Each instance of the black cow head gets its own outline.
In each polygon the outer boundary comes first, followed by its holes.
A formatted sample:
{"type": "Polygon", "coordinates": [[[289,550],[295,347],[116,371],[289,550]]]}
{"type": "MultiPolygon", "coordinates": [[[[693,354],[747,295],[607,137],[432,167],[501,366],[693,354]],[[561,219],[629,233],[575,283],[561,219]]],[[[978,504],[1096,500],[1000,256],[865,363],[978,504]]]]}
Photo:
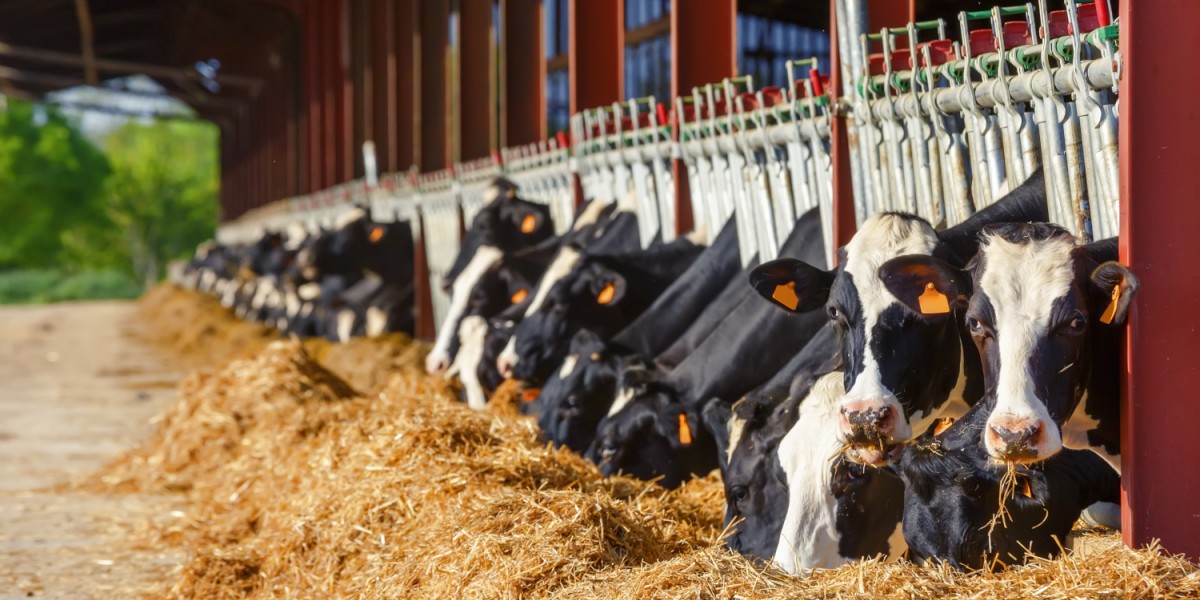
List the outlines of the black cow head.
{"type": "Polygon", "coordinates": [[[839,267],[826,271],[794,259],[780,259],[763,264],[750,273],[750,283],[758,293],[776,305],[796,313],[824,308],[839,334],[846,392],[840,404],[839,439],[850,446],[846,456],[867,464],[884,465],[904,442],[924,429],[945,406],[959,378],[961,347],[955,316],[950,309],[921,318],[896,299],[877,275],[878,267],[889,259],[908,254],[933,255],[939,248],[939,237],[925,220],[910,215],[883,213],[868,219],[847,246],[839,252],[839,267]]]}
{"type": "Polygon", "coordinates": [[[1052,557],[1059,553],[1082,510],[1097,501],[1116,501],[1120,492],[1119,475],[1101,459],[1089,451],[1064,451],[1035,468],[1015,465],[1011,473],[991,459],[979,439],[979,428],[985,424],[990,402],[985,401],[952,425],[927,432],[906,449],[892,467],[904,482],[904,531],[909,547],[911,561],[941,560],[965,570],[992,569],[1025,562],[1029,556],[1052,557]]]}
{"type": "Polygon", "coordinates": [[[522,381],[536,385],[546,380],[567,353],[569,342],[577,331],[585,327],[606,336],[629,319],[621,311],[627,294],[627,279],[612,266],[607,258],[586,256],[581,251],[567,247],[555,260],[545,274],[534,299],[514,332],[512,347],[517,359],[514,365],[502,355],[498,367],[500,371],[522,381]],[[569,267],[569,271],[563,276],[555,269],[569,267]],[[540,289],[552,281],[549,289],[540,289]]]}
{"type": "Polygon", "coordinates": [[[700,424],[700,418],[678,402],[667,389],[642,389],[631,399],[625,399],[619,394],[613,410],[599,424],[594,438],[585,455],[599,466],[602,473],[607,476],[620,473],[647,480],[658,478],[658,483],[667,488],[677,487],[693,475],[706,473],[716,467],[715,460],[716,447],[711,436],[700,424]]]}
{"type": "Polygon", "coordinates": [[[590,330],[582,329],[572,338],[568,354],[559,369],[552,374],[542,389],[535,409],[543,437],[557,445],[565,446],[579,452],[585,452],[592,442],[598,425],[608,411],[615,396],[619,376],[623,370],[635,364],[640,359],[612,348],[590,330]]]}
{"type": "Polygon", "coordinates": [[[458,277],[466,270],[480,248],[489,246],[503,254],[538,244],[554,235],[554,229],[548,206],[520,199],[515,184],[506,178],[498,177],[486,193],[493,197],[475,216],[466,234],[461,241],[459,253],[442,284],[448,294],[458,277]]]}
{"type": "Polygon", "coordinates": [[[774,555],[788,505],[788,490],[785,477],[778,458],[778,444],[796,419],[796,402],[777,403],[766,397],[750,396],[740,400],[732,406],[723,402],[710,402],[703,413],[706,427],[715,439],[719,455],[726,498],[725,525],[731,532],[725,542],[730,548],[743,554],[770,560],[774,555]]]}
{"type": "MultiPolygon", "coordinates": [[[[1044,460],[1063,448],[1063,425],[1074,414],[1090,385],[1094,353],[1118,351],[1110,342],[1097,351],[1096,332],[1123,324],[1139,281],[1126,267],[1114,261],[1099,262],[1113,251],[1109,241],[1090,247],[1079,247],[1069,232],[1051,224],[997,224],[981,231],[978,258],[965,270],[928,257],[905,257],[888,263],[881,271],[891,290],[914,311],[920,310],[920,297],[929,286],[944,288],[948,294],[970,298],[965,320],[982,360],[986,399],[996,404],[982,433],[989,453],[997,460],[1019,462],[1044,460]]],[[[1116,397],[1110,390],[1107,397],[1115,409],[1116,397]]]]}

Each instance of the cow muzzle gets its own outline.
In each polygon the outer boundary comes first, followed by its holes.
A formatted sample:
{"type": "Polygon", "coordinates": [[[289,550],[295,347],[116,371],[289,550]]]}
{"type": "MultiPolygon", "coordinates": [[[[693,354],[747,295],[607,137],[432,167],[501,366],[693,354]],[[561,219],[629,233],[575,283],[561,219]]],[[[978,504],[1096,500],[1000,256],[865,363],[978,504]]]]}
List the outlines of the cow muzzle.
{"type": "Polygon", "coordinates": [[[1046,427],[1037,417],[1025,417],[1014,415],[1003,415],[989,419],[985,431],[985,444],[990,455],[995,459],[1006,462],[1022,463],[1033,462],[1040,458],[1041,451],[1045,449],[1046,427]]]}
{"type": "Polygon", "coordinates": [[[899,416],[898,411],[891,405],[881,400],[869,400],[843,400],[839,413],[839,437],[847,446],[846,457],[858,463],[874,466],[883,466],[892,460],[901,448],[895,441],[896,423],[899,416]]]}
{"type": "Polygon", "coordinates": [[[434,376],[439,376],[444,374],[448,369],[450,365],[449,357],[444,354],[444,353],[430,353],[426,358],[425,367],[427,374],[434,376]]]}

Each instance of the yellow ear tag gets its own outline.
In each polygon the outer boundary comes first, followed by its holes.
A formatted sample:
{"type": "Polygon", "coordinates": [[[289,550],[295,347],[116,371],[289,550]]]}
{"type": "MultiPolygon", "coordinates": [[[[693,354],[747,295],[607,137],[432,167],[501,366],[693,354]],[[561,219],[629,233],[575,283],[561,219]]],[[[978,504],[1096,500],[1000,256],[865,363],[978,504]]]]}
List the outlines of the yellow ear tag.
{"type": "Polygon", "coordinates": [[[678,417],[679,421],[679,442],[683,445],[690,445],[692,442],[692,433],[685,413],[680,413],[678,417]]]}
{"type": "Polygon", "coordinates": [[[527,234],[531,233],[535,230],[537,223],[536,215],[530,214],[523,218],[520,229],[523,233],[527,234]]]}
{"type": "Polygon", "coordinates": [[[520,304],[527,298],[528,292],[527,288],[522,288],[516,292],[511,296],[511,300],[512,304],[520,304]]]}
{"type": "Polygon", "coordinates": [[[926,315],[945,314],[950,312],[948,298],[943,294],[937,291],[933,283],[929,282],[926,286],[924,291],[918,299],[919,307],[921,313],[926,315]]]}
{"type": "Polygon", "coordinates": [[[934,436],[939,436],[947,430],[954,422],[954,418],[941,418],[936,421],[933,433],[934,436]]]}
{"type": "Polygon", "coordinates": [[[795,291],[795,281],[784,284],[777,285],[772,295],[772,299],[791,310],[794,311],[798,308],[799,299],[795,291]]]}
{"type": "Polygon", "coordinates": [[[376,243],[380,241],[384,236],[385,232],[385,228],[382,226],[376,226],[370,231],[369,239],[371,243],[376,243]]]}
{"type": "Polygon", "coordinates": [[[615,286],[610,282],[602,289],[597,298],[597,303],[603,305],[609,304],[613,300],[615,293],[615,286]]]}
{"type": "Polygon", "coordinates": [[[1104,312],[1100,317],[1100,321],[1105,324],[1111,324],[1114,318],[1120,299],[1123,281],[1115,286],[1112,292],[1110,303],[1104,312]]]}

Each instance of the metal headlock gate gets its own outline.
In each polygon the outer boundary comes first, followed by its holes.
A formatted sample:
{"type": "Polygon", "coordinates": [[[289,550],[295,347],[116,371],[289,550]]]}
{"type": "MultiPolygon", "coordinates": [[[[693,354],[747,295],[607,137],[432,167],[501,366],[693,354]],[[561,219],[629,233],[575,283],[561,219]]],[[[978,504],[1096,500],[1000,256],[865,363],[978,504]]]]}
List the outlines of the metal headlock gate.
{"type": "Polygon", "coordinates": [[[452,168],[421,175],[417,176],[415,202],[419,209],[423,224],[422,236],[429,273],[429,286],[435,323],[441,323],[449,307],[450,296],[443,288],[444,277],[451,269],[459,249],[461,230],[458,185],[452,168]]]}
{"type": "Polygon", "coordinates": [[[539,142],[500,150],[505,174],[519,187],[522,198],[547,205],[550,209],[556,234],[562,234],[571,227],[575,209],[575,193],[570,144],[566,134],[560,132],[556,137],[539,142]]]}
{"type": "Polygon", "coordinates": [[[1044,0],[1035,9],[1033,3],[959,13],[959,41],[948,39],[945,21],[919,22],[860,36],[862,64],[852,105],[856,134],[858,222],[879,210],[902,210],[916,213],[939,225],[955,225],[1021,183],[1040,166],[1045,170],[1052,219],[1085,241],[1116,236],[1119,228],[1116,87],[1120,66],[1116,24],[1102,23],[1096,5],[1066,2],[1066,10],[1048,12],[1044,0]],[[988,27],[972,29],[974,23],[986,23],[988,27]]]}

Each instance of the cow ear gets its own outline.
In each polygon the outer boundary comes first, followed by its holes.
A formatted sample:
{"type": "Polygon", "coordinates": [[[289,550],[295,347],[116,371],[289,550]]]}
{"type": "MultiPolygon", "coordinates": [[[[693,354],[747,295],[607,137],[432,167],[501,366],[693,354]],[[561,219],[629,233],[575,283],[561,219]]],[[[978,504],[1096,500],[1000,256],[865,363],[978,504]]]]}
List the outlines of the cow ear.
{"type": "Polygon", "coordinates": [[[625,295],[627,284],[625,278],[614,272],[606,272],[597,277],[593,285],[593,291],[597,304],[608,306],[612,306],[617,304],[622,300],[625,295]]]}
{"type": "Polygon", "coordinates": [[[526,205],[522,203],[515,207],[512,213],[514,222],[520,232],[524,235],[533,235],[541,231],[545,224],[544,216],[532,207],[526,205]]]}
{"type": "Polygon", "coordinates": [[[955,306],[964,304],[971,290],[970,275],[964,271],[929,255],[908,255],[889,260],[880,267],[878,275],[890,292],[910,309],[920,315],[933,316],[949,314],[955,306]]]}
{"type": "Polygon", "coordinates": [[[767,262],[753,269],[749,275],[749,282],[753,289],[770,302],[791,312],[807,312],[821,307],[826,303],[834,277],[834,272],[819,269],[796,259],[785,258],[767,262]]]}
{"type": "Polygon", "coordinates": [[[729,437],[729,425],[732,415],[732,408],[725,402],[714,400],[707,403],[702,412],[704,425],[716,442],[719,460],[723,468],[727,467],[726,460],[729,437]]]}
{"type": "Polygon", "coordinates": [[[1140,287],[1139,279],[1126,267],[1117,261],[1108,261],[1098,266],[1092,273],[1090,278],[1095,291],[1102,299],[1104,308],[1099,318],[1101,322],[1107,325],[1119,325],[1125,322],[1132,299],[1140,287]]]}

